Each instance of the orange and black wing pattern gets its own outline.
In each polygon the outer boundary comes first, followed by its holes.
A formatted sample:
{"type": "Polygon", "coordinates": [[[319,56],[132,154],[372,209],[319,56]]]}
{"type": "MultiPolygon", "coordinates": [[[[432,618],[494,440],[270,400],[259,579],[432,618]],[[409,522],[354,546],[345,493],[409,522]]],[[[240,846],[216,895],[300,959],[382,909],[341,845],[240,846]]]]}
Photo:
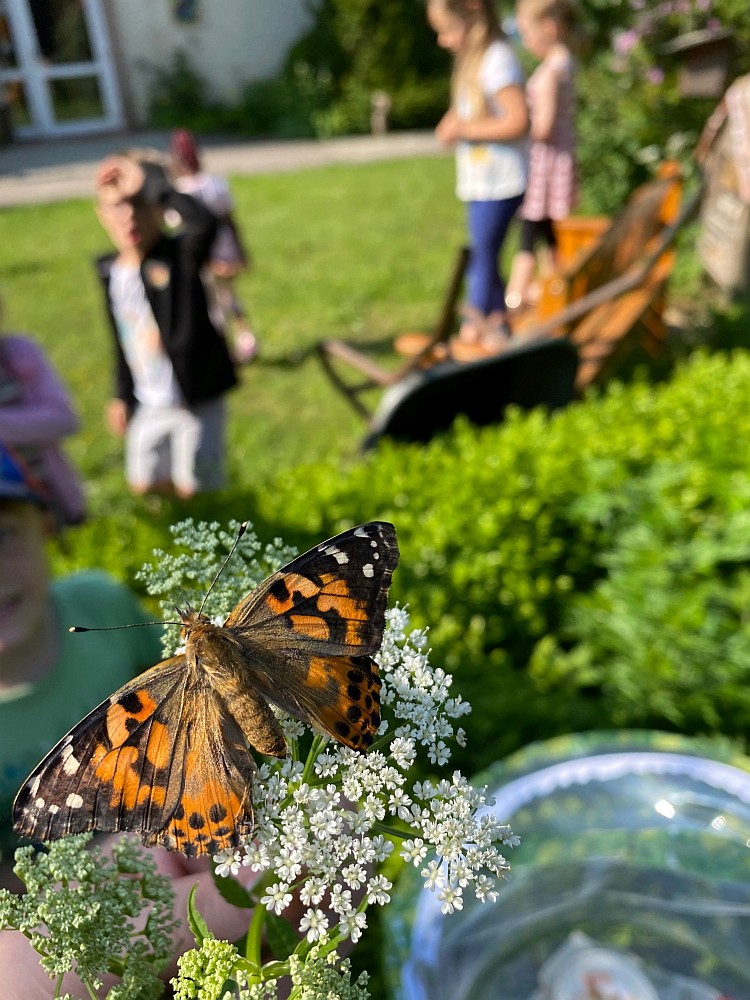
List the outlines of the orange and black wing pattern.
{"type": "Polygon", "coordinates": [[[373,657],[381,647],[389,586],[399,555],[394,526],[385,522],[371,522],[358,526],[314,547],[268,578],[233,610],[224,625],[242,644],[250,682],[265,697],[295,717],[316,725],[342,744],[361,750],[371,744],[380,723],[379,676],[373,657]]]}
{"type": "Polygon", "coordinates": [[[240,836],[250,829],[252,818],[249,784],[254,766],[240,733],[231,731],[231,720],[224,720],[211,690],[191,678],[182,654],[160,663],[126,685],[90,713],[55,746],[22,786],[13,807],[14,829],[31,839],[48,840],[89,830],[138,832],[146,843],[158,842],[189,855],[211,853],[224,846],[237,846],[240,836]]]}
{"type": "Polygon", "coordinates": [[[48,840],[89,830],[138,832],[146,844],[159,844],[192,857],[238,847],[253,834],[252,786],[255,764],[248,748],[254,736],[263,753],[284,753],[284,740],[267,702],[321,729],[346,746],[362,750],[371,744],[380,724],[380,679],[373,657],[382,644],[388,588],[399,557],[394,527],[384,522],[371,522],[343,533],[311,549],[274,574],[237,605],[221,628],[199,613],[182,613],[187,652],[163,661],[124,686],[85,717],[44,759],[20,789],[13,808],[14,829],[35,840],[48,840]]]}

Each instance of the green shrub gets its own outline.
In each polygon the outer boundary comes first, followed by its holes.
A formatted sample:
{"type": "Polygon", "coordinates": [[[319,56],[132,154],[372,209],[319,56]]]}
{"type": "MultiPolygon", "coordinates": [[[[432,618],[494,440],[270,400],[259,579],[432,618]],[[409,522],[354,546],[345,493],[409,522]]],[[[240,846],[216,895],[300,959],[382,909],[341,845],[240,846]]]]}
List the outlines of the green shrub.
{"type": "Polygon", "coordinates": [[[199,133],[216,133],[271,136],[281,138],[323,136],[369,132],[372,94],[384,89],[392,101],[390,124],[395,128],[432,127],[446,108],[450,60],[436,45],[420,0],[390,0],[386,3],[369,0],[323,0],[315,5],[313,27],[291,48],[281,72],[272,79],[246,81],[239,100],[230,106],[211,96],[211,88],[183,50],[176,51],[167,67],[151,67],[150,123],[158,128],[188,127],[199,133]]]}
{"type": "Polygon", "coordinates": [[[333,85],[330,75],[323,70],[316,70],[302,62],[287,67],[286,71],[278,78],[250,83],[244,89],[238,115],[245,132],[249,134],[271,136],[280,138],[311,137],[315,136],[314,117],[329,103],[333,85]]]}
{"type": "Polygon", "coordinates": [[[415,622],[429,626],[435,657],[454,673],[460,690],[476,707],[467,727],[482,753],[467,766],[480,766],[533,739],[592,726],[643,725],[744,737],[750,720],[750,627],[745,610],[750,593],[748,499],[750,495],[750,356],[740,351],[731,356],[699,357],[683,367],[672,382],[659,387],[613,385],[606,394],[553,415],[511,413],[504,425],[479,431],[463,424],[426,447],[388,445],[344,471],[330,467],[305,468],[281,474],[259,500],[259,509],[276,518],[284,537],[304,546],[359,519],[390,518],[398,528],[403,560],[394,580],[394,597],[409,602],[415,622]]]}
{"type": "Polygon", "coordinates": [[[391,0],[386,4],[363,0],[343,3],[338,0],[325,0],[315,5],[315,20],[309,32],[292,47],[281,72],[273,79],[246,82],[239,102],[230,106],[211,97],[211,88],[183,51],[178,50],[167,67],[152,68],[150,119],[154,127],[190,127],[196,132],[272,136],[281,138],[323,136],[369,132],[372,94],[384,89],[392,100],[390,123],[395,128],[432,127],[446,108],[450,60],[437,46],[427,25],[424,7],[418,0],[391,0]]]}
{"type": "Polygon", "coordinates": [[[385,91],[392,100],[391,124],[398,128],[430,127],[436,123],[446,106],[450,59],[436,44],[434,34],[428,26],[424,3],[419,0],[320,0],[314,6],[315,20],[311,29],[292,49],[288,57],[286,77],[291,67],[303,66],[316,75],[323,73],[332,81],[330,101],[312,117],[318,135],[328,135],[369,131],[371,98],[374,91],[385,91]]]}
{"type": "Polygon", "coordinates": [[[198,132],[206,130],[207,122],[210,130],[219,129],[222,110],[217,103],[210,100],[210,85],[193,66],[187,54],[181,50],[176,50],[168,66],[152,67],[149,117],[152,125],[159,128],[188,127],[198,132]]]}

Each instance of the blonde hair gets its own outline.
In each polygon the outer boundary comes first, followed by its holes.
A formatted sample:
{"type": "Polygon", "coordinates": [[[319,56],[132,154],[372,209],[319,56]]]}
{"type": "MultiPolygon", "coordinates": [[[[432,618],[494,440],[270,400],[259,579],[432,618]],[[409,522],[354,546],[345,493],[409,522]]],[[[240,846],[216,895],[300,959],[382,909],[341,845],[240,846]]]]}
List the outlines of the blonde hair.
{"type": "Polygon", "coordinates": [[[479,77],[481,62],[490,43],[505,37],[499,21],[493,0],[429,0],[428,6],[445,12],[463,21],[466,26],[466,37],[461,52],[456,54],[451,84],[451,105],[455,109],[459,92],[468,105],[471,119],[483,117],[487,113],[485,96],[482,89],[479,77]]]}
{"type": "Polygon", "coordinates": [[[558,26],[561,41],[572,48],[582,48],[586,40],[586,34],[581,23],[579,10],[575,0],[517,0],[516,12],[522,12],[535,21],[549,18],[555,21],[558,26]]]}

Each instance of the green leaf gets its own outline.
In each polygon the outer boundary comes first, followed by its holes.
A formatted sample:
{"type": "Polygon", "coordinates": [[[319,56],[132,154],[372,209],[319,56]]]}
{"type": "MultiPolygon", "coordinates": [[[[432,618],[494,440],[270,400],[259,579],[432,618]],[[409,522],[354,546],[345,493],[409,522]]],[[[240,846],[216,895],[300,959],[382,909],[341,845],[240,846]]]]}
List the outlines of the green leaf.
{"type": "Polygon", "coordinates": [[[206,922],[198,910],[195,900],[197,889],[197,882],[191,890],[188,898],[187,907],[187,912],[189,927],[196,941],[197,946],[200,947],[205,939],[213,936],[206,922]]]}
{"type": "Polygon", "coordinates": [[[256,904],[251,894],[233,878],[217,875],[215,869],[213,875],[215,884],[222,898],[230,904],[240,908],[252,909],[256,904]]]}
{"type": "Polygon", "coordinates": [[[269,912],[266,917],[266,940],[273,955],[278,961],[283,961],[289,957],[299,943],[299,937],[291,924],[284,918],[269,912]]]}

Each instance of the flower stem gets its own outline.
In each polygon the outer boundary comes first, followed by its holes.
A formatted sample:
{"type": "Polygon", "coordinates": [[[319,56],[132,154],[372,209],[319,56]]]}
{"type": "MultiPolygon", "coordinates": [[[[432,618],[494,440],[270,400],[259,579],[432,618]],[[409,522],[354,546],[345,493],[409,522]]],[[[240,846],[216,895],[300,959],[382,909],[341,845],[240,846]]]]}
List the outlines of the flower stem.
{"type": "Polygon", "coordinates": [[[315,762],[327,740],[326,736],[316,734],[313,740],[305,763],[301,780],[308,783],[312,772],[315,762]]]}
{"type": "Polygon", "coordinates": [[[400,829],[381,822],[376,822],[373,826],[373,830],[390,838],[396,838],[399,840],[403,840],[409,836],[415,831],[406,829],[400,829]]]}
{"type": "Polygon", "coordinates": [[[257,902],[253,909],[246,940],[245,957],[259,970],[261,966],[261,955],[262,935],[266,914],[266,910],[264,906],[257,902]]]}

